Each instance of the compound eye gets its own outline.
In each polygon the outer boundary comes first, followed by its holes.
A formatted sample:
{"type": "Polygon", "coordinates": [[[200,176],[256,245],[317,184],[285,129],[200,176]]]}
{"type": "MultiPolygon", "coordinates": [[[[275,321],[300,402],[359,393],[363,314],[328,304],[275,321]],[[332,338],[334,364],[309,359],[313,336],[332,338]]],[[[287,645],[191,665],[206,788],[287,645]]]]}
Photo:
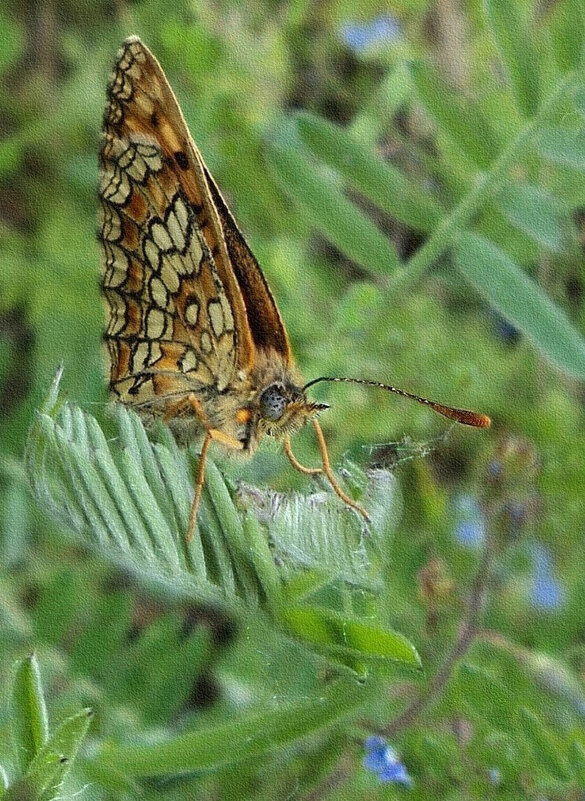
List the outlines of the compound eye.
{"type": "Polygon", "coordinates": [[[284,413],[287,404],[287,400],[283,395],[278,385],[270,385],[262,394],[259,401],[261,414],[264,419],[274,422],[280,420],[284,413]]]}

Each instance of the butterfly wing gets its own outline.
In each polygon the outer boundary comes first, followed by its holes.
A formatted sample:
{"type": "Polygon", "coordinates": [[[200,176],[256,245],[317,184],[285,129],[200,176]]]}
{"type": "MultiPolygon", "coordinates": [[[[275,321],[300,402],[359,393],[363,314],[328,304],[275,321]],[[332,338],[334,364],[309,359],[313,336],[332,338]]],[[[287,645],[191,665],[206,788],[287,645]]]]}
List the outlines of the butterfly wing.
{"type": "MultiPolygon", "coordinates": [[[[123,401],[152,408],[164,408],[169,399],[178,398],[200,386],[224,390],[237,373],[253,369],[256,345],[251,331],[244,297],[228,250],[220,213],[210,190],[203,161],[190,136],[173,93],[156,59],[135,36],[122,45],[109,86],[101,156],[99,236],[104,258],[104,290],[111,314],[106,336],[111,359],[111,387],[123,401]]],[[[266,290],[254,308],[254,316],[262,317],[261,302],[267,303],[284,332],[278,312],[257,265],[246,246],[249,264],[243,269],[259,274],[245,285],[249,296],[255,286],[266,290]]]]}
{"type": "Polygon", "coordinates": [[[205,166],[205,175],[210,192],[221,223],[223,235],[230,260],[246,307],[249,326],[255,347],[267,350],[273,349],[279,353],[285,365],[290,366],[293,361],[288,337],[277,306],[266,280],[254,256],[239,229],[212,176],[205,166]]]}

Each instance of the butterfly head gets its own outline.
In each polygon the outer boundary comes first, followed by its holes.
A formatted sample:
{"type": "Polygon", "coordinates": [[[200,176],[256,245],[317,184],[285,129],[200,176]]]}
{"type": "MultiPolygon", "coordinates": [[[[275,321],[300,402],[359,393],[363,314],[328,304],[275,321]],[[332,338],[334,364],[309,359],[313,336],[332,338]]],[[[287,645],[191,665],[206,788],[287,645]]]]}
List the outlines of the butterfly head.
{"type": "Polygon", "coordinates": [[[292,384],[276,381],[264,388],[258,397],[258,425],[268,436],[282,437],[292,433],[302,427],[307,420],[314,416],[320,411],[329,408],[327,404],[319,403],[308,400],[303,390],[292,384]]]}

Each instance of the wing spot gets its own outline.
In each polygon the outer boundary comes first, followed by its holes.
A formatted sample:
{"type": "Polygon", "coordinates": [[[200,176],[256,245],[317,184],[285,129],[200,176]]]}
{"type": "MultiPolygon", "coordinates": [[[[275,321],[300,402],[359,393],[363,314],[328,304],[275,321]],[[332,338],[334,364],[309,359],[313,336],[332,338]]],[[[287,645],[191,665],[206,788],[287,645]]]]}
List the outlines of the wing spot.
{"type": "Polygon", "coordinates": [[[146,322],[146,333],[149,338],[154,340],[162,338],[165,328],[165,314],[160,310],[152,307],[148,312],[146,322]]]}
{"type": "Polygon", "coordinates": [[[160,259],[161,255],[159,250],[151,239],[145,238],[143,245],[144,256],[147,262],[153,270],[158,271],[160,264],[160,259]]]}
{"type": "Polygon", "coordinates": [[[151,296],[156,305],[163,309],[168,306],[169,298],[167,290],[162,280],[156,276],[151,279],[150,290],[151,296]]]}
{"type": "Polygon", "coordinates": [[[175,248],[181,252],[183,252],[185,248],[185,237],[177,216],[175,212],[171,211],[168,216],[167,225],[168,232],[174,244],[175,248]]]}
{"type": "Polygon", "coordinates": [[[191,301],[187,306],[185,312],[185,318],[186,322],[193,326],[197,325],[198,316],[199,312],[199,305],[197,301],[191,301]]]}
{"type": "Polygon", "coordinates": [[[184,373],[197,370],[198,362],[197,358],[192,350],[187,350],[184,356],[180,359],[181,368],[184,373]]]}
{"type": "Polygon", "coordinates": [[[175,268],[181,265],[177,259],[177,264],[175,265],[171,262],[168,257],[165,257],[161,271],[161,278],[168,291],[175,294],[180,288],[180,280],[178,270],[175,268]]]}
{"type": "Polygon", "coordinates": [[[182,230],[186,230],[189,222],[189,212],[185,203],[181,197],[177,195],[174,200],[173,206],[174,208],[174,213],[178,221],[179,225],[182,230]]]}
{"type": "Polygon", "coordinates": [[[228,331],[234,330],[234,320],[232,310],[226,294],[222,293],[220,296],[220,302],[223,315],[225,329],[228,331]]]}
{"type": "Polygon", "coordinates": [[[150,349],[147,342],[140,342],[135,349],[133,355],[132,364],[133,372],[139,372],[147,366],[149,362],[150,349]]]}
{"type": "Polygon", "coordinates": [[[225,325],[222,307],[220,301],[215,300],[208,302],[208,315],[210,319],[212,328],[216,336],[219,337],[224,330],[225,325]]]}
{"type": "Polygon", "coordinates": [[[150,232],[151,236],[158,248],[162,251],[168,252],[174,249],[174,245],[167,229],[163,223],[159,221],[152,223],[150,232]]]}
{"type": "Polygon", "coordinates": [[[201,348],[204,353],[209,354],[212,349],[212,345],[211,338],[208,332],[204,331],[201,335],[200,344],[201,342],[201,348]]]}

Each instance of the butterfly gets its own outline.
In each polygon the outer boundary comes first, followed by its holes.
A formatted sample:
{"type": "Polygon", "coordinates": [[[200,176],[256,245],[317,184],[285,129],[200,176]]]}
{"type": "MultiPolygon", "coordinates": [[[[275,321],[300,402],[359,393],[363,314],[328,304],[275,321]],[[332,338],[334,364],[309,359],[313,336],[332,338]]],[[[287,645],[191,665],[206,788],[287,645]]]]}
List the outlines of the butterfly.
{"type": "Polygon", "coordinates": [[[367,519],[367,511],[344,492],[333,472],[317,414],[329,406],[307,398],[307,389],[320,381],[349,381],[374,385],[415,400],[456,421],[481,428],[490,424],[486,415],[454,409],[386,385],[357,379],[322,377],[303,385],[295,366],[287,332],[269,286],[191,136],[173,92],[158,61],[138,37],[133,36],[124,41],[108,86],[100,156],[99,229],[103,266],[103,288],[109,317],[105,337],[110,357],[110,387],[115,397],[149,421],[159,418],[169,425],[181,444],[203,435],[187,538],[193,538],[204,479],[206,457],[212,441],[249,456],[265,436],[278,438],[294,468],[305,474],[324,473],[339,498],[367,519]],[[322,467],[304,467],[292,452],[291,435],[308,422],[312,423],[320,450],[322,467]]]}

